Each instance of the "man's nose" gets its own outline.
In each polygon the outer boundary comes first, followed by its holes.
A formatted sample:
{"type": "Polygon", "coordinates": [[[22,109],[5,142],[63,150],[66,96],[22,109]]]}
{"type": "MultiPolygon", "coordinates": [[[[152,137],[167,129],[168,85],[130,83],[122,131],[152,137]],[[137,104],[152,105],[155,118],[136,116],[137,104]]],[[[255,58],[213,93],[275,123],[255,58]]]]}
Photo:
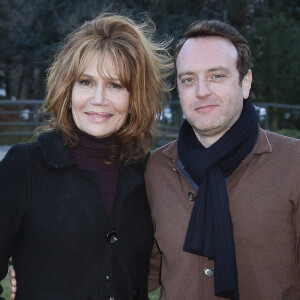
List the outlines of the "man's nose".
{"type": "Polygon", "coordinates": [[[196,92],[196,96],[202,98],[207,96],[211,94],[211,89],[210,84],[207,80],[201,79],[197,81],[196,92]]]}

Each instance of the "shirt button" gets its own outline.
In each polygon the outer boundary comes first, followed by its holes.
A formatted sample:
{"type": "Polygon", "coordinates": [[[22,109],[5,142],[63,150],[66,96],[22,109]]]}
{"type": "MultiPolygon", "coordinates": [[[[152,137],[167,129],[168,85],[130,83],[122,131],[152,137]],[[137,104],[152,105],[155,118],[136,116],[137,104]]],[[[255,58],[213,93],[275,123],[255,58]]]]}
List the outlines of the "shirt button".
{"type": "Polygon", "coordinates": [[[188,191],[188,197],[190,201],[194,201],[195,200],[195,196],[194,192],[190,191],[189,193],[188,191]]]}
{"type": "Polygon", "coordinates": [[[213,269],[209,268],[204,268],[203,272],[206,277],[212,277],[214,274],[213,269]]]}
{"type": "Polygon", "coordinates": [[[110,244],[114,244],[114,243],[118,242],[118,237],[116,232],[112,231],[108,233],[107,233],[106,237],[106,241],[110,243],[110,244]]]}

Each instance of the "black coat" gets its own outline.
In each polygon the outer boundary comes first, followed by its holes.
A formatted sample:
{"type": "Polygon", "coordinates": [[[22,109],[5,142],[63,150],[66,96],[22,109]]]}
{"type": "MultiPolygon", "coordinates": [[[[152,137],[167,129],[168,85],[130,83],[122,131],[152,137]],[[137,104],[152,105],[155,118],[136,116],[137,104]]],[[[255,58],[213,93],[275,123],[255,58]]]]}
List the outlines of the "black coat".
{"type": "Polygon", "coordinates": [[[149,262],[153,241],[153,227],[146,195],[143,176],[146,160],[120,169],[117,195],[111,217],[104,200],[100,181],[96,170],[84,170],[77,167],[67,147],[62,145],[62,136],[55,131],[40,136],[36,142],[14,145],[0,164],[0,281],[6,276],[8,259],[12,254],[17,277],[18,286],[16,300],[120,300],[147,299],[147,278],[149,270],[149,262]]]}

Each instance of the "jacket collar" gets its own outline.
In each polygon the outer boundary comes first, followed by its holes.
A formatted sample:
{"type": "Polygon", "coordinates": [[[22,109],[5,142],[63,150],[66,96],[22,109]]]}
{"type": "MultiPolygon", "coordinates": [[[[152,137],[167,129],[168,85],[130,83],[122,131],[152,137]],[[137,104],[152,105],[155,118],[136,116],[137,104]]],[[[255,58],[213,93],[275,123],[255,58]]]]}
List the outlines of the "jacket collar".
{"type": "Polygon", "coordinates": [[[67,166],[75,164],[75,162],[72,157],[68,148],[65,144],[63,138],[62,133],[58,131],[53,130],[53,131],[43,133],[39,136],[37,140],[37,144],[41,151],[44,159],[46,163],[56,168],[63,168],[67,166]]]}
{"type": "Polygon", "coordinates": [[[272,152],[272,146],[270,141],[265,130],[259,127],[259,133],[257,141],[252,151],[251,150],[251,154],[257,154],[268,153],[272,152]]]}
{"type": "MultiPolygon", "coordinates": [[[[272,146],[270,141],[267,135],[266,131],[259,127],[259,132],[257,141],[253,149],[249,155],[249,156],[254,154],[257,155],[264,153],[267,153],[272,152],[272,146]]],[[[164,150],[162,152],[166,156],[174,161],[178,161],[178,155],[177,148],[178,140],[176,140],[166,145],[164,150]]]]}

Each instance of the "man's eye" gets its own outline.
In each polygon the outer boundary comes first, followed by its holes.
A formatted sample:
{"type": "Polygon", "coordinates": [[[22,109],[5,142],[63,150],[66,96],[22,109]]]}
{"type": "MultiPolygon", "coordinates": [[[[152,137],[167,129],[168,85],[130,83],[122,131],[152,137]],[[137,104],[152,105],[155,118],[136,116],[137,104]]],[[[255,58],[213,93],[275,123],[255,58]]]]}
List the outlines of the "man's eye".
{"type": "Polygon", "coordinates": [[[191,78],[185,78],[181,80],[181,83],[186,84],[193,82],[193,79],[191,78]]]}
{"type": "Polygon", "coordinates": [[[223,74],[216,74],[212,76],[212,78],[217,80],[222,79],[225,77],[223,74]]]}

